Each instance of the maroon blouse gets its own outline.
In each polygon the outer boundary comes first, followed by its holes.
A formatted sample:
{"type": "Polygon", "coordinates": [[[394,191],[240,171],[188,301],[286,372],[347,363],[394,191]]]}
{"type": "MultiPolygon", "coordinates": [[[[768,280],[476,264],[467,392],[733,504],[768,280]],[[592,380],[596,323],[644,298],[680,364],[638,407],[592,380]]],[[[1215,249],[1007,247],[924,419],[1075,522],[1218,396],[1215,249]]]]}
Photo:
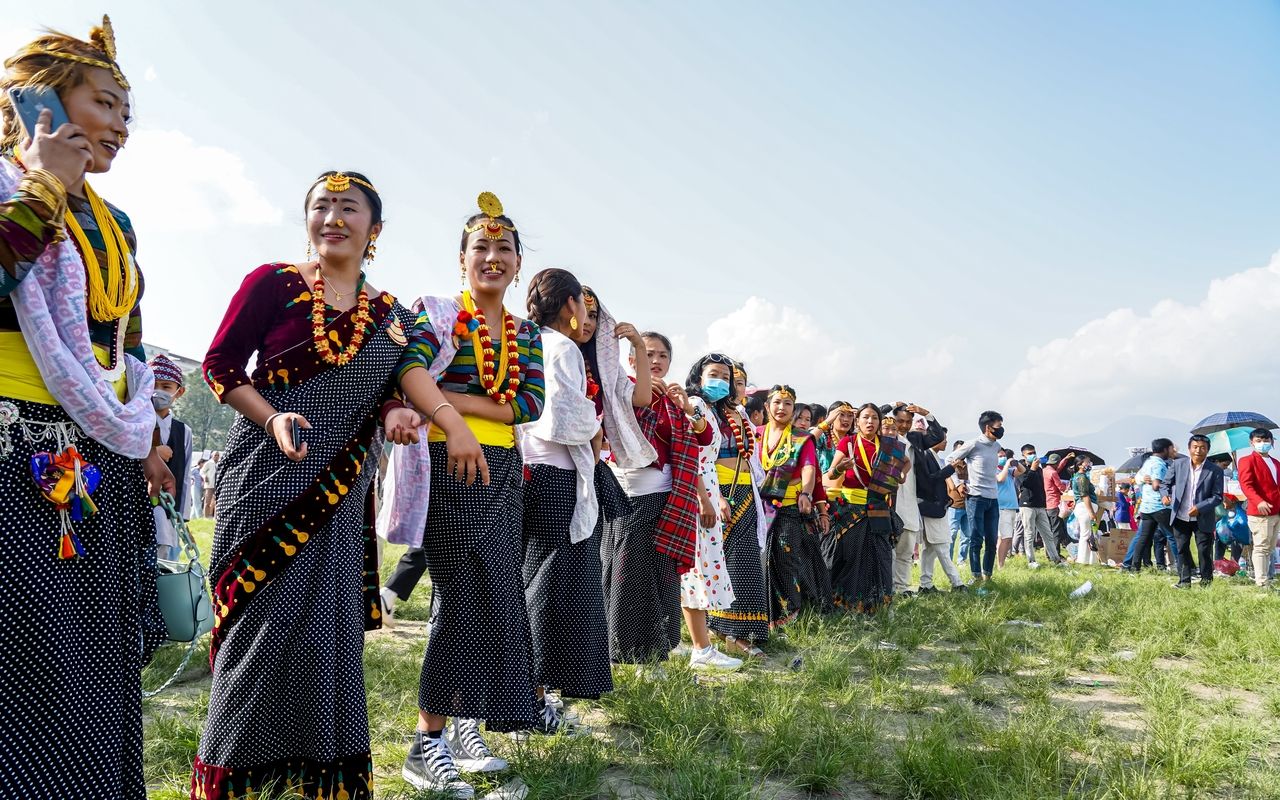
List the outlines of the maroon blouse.
{"type": "MultiPolygon", "coordinates": [[[[231,301],[203,363],[204,378],[219,400],[223,401],[228,391],[250,383],[260,391],[287,389],[335,366],[323,361],[313,345],[311,323],[312,298],[311,288],[295,265],[273,262],[257,268],[247,276],[231,301]],[[256,367],[250,377],[244,370],[253,352],[258,354],[256,367]]],[[[352,338],[355,309],[341,312],[326,306],[326,329],[345,345],[352,338]]],[[[393,295],[383,292],[370,299],[370,313],[374,324],[364,333],[369,336],[380,327],[395,303],[393,295]]]]}

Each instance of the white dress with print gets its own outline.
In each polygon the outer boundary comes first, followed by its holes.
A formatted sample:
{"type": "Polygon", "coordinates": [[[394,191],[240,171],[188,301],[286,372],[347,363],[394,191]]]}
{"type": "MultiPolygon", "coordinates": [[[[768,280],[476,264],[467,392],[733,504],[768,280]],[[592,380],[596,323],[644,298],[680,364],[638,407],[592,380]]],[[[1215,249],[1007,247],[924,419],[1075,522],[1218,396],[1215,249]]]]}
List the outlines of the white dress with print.
{"type": "Polygon", "coordinates": [[[724,560],[723,527],[718,515],[719,483],[716,471],[716,463],[721,445],[721,433],[713,422],[715,415],[699,397],[693,397],[692,401],[702,412],[712,431],[712,443],[699,448],[698,474],[709,491],[713,505],[718,509],[715,525],[709,529],[698,525],[694,567],[681,576],[681,605],[686,608],[706,610],[711,609],[728,609],[735,598],[724,560]]]}

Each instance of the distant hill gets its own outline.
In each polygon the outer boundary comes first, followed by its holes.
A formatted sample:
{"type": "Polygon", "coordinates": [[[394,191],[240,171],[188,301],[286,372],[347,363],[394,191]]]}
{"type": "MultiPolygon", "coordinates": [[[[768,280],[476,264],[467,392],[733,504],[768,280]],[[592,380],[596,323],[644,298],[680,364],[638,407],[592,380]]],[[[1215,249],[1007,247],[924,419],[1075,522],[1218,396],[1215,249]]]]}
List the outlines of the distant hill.
{"type": "Polygon", "coordinates": [[[1119,419],[1096,432],[1073,435],[1066,435],[1045,432],[1025,433],[1011,428],[1004,439],[1010,447],[1015,449],[1027,442],[1034,443],[1042,454],[1048,450],[1071,445],[1086,447],[1101,456],[1111,465],[1118,465],[1129,457],[1127,448],[1133,446],[1148,447],[1154,438],[1169,437],[1183,449],[1190,432],[1191,423],[1160,417],[1134,415],[1119,419]]]}

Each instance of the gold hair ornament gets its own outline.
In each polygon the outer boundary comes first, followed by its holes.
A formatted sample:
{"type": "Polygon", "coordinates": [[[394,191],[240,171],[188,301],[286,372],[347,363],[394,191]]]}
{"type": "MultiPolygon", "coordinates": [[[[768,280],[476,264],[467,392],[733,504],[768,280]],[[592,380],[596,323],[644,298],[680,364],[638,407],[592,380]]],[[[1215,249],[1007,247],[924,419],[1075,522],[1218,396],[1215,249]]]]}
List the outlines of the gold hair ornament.
{"type": "Polygon", "coordinates": [[[593,311],[597,310],[598,302],[597,298],[593,291],[590,287],[584,285],[582,288],[582,292],[585,306],[588,311],[593,311]]]}
{"type": "Polygon", "coordinates": [[[359,178],[340,172],[336,172],[325,177],[325,187],[327,191],[335,193],[340,193],[348,191],[353,183],[363,186],[376,194],[377,190],[372,184],[359,178]]]}
{"type": "Polygon", "coordinates": [[[20,51],[17,56],[41,55],[104,69],[110,71],[117,82],[126,92],[132,89],[116,62],[116,47],[113,28],[108,15],[103,15],[102,27],[103,48],[108,60],[101,60],[61,51],[45,49],[35,49],[20,51]]]}
{"type": "Polygon", "coordinates": [[[789,399],[794,400],[795,396],[788,387],[780,387],[769,394],[769,397],[780,397],[784,399],[789,399]]]}
{"type": "Polygon", "coordinates": [[[504,213],[503,205],[493,192],[484,191],[478,196],[477,203],[481,211],[487,218],[463,229],[467,235],[482,230],[487,239],[498,240],[503,238],[505,230],[516,234],[516,227],[503,223],[499,219],[504,213]]]}

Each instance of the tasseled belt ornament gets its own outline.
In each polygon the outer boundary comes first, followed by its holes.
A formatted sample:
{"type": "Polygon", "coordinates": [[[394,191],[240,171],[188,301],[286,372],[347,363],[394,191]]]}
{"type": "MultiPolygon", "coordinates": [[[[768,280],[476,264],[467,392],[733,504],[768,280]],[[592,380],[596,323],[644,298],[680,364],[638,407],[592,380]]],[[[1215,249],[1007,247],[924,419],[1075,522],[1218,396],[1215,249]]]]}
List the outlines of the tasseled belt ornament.
{"type": "Polygon", "coordinates": [[[81,456],[74,446],[67,446],[61,453],[39,452],[31,456],[32,477],[44,497],[55,505],[59,512],[61,523],[61,536],[58,551],[59,560],[85,556],[84,546],[75,532],[73,523],[81,522],[97,513],[98,509],[91,496],[101,481],[101,471],[81,456]]]}

